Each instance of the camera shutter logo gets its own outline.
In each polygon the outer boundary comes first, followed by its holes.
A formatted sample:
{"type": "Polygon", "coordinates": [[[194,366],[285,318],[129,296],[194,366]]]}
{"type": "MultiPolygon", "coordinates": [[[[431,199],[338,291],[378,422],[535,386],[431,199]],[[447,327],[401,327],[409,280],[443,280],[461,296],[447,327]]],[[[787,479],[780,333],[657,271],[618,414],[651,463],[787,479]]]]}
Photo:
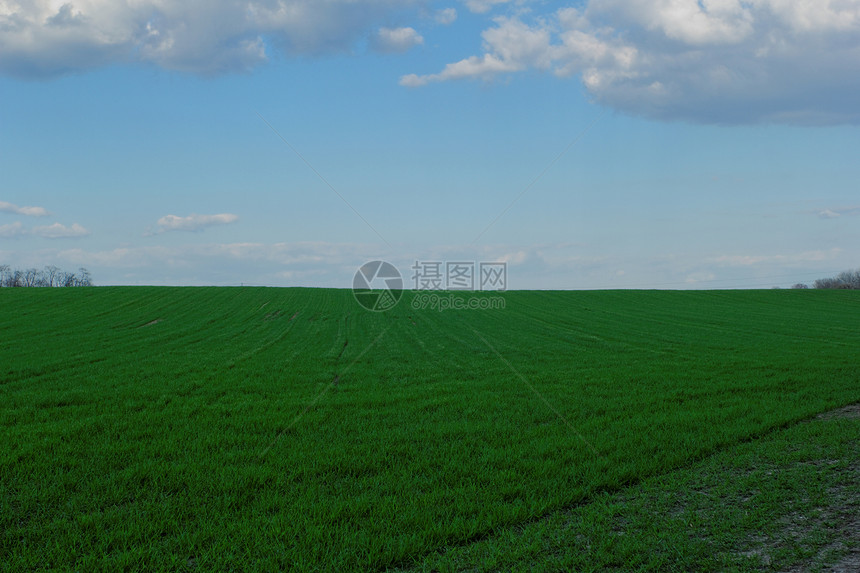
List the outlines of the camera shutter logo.
{"type": "Polygon", "coordinates": [[[383,261],[373,261],[364,264],[356,271],[353,282],[353,293],[356,300],[365,309],[378,312],[382,312],[393,308],[399,301],[403,293],[403,281],[400,272],[390,263],[383,261]]]}

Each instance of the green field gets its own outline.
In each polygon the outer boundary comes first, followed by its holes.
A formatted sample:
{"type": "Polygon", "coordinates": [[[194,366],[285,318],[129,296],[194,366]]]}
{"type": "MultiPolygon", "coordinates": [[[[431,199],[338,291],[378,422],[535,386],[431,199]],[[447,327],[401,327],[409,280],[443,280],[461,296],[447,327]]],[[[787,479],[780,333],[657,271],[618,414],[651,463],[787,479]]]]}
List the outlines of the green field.
{"type": "Polygon", "coordinates": [[[855,291],[673,291],[508,292],[503,310],[414,310],[409,291],[392,311],[374,314],[359,307],[348,290],[303,289],[104,287],[72,289],[0,289],[0,569],[153,570],[380,570],[417,565],[443,547],[467,547],[570,507],[575,507],[705,460],[816,414],[860,400],[860,295],[855,291]]]}

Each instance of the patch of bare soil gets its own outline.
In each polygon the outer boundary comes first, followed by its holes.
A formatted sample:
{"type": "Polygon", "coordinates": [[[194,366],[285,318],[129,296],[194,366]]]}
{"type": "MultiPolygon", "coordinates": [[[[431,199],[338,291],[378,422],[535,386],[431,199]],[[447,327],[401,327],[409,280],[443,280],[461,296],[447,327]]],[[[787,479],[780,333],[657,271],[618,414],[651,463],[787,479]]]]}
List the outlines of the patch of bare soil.
{"type": "Polygon", "coordinates": [[[855,403],[841,408],[820,414],[815,418],[818,419],[829,420],[839,418],[860,419],[860,403],[855,403]]]}
{"type": "Polygon", "coordinates": [[[831,504],[818,510],[814,516],[792,514],[783,519],[784,534],[795,539],[800,539],[806,536],[813,530],[827,530],[835,540],[819,548],[816,555],[807,562],[789,569],[787,573],[801,573],[817,569],[825,571],[851,573],[860,573],[860,547],[847,545],[850,540],[857,541],[860,537],[860,501],[856,497],[858,481],[860,477],[860,464],[854,464],[846,470],[848,485],[843,485],[831,491],[831,504]],[[827,561],[827,555],[843,554],[836,562],[829,565],[819,565],[827,561]]]}
{"type": "Polygon", "coordinates": [[[143,328],[151,326],[157,324],[163,320],[161,319],[157,319],[150,321],[150,322],[140,326],[137,328],[143,328]]]}
{"type": "MultiPolygon", "coordinates": [[[[793,512],[780,519],[781,534],[777,536],[784,540],[801,541],[825,532],[832,541],[818,548],[815,555],[798,565],[787,569],[785,573],[804,573],[808,571],[824,571],[838,573],[860,573],[860,476],[860,461],[855,461],[840,471],[839,485],[827,489],[829,503],[810,512],[793,512]],[[840,555],[834,562],[833,555],[840,555]]],[[[860,419],[860,402],[819,414],[815,420],[829,421],[841,419],[860,419]]],[[[780,546],[780,540],[759,538],[754,549],[743,554],[750,556],[757,555],[765,566],[769,566],[771,553],[780,546]]],[[[838,463],[838,460],[822,459],[803,462],[817,466],[830,466],[838,463]]]]}

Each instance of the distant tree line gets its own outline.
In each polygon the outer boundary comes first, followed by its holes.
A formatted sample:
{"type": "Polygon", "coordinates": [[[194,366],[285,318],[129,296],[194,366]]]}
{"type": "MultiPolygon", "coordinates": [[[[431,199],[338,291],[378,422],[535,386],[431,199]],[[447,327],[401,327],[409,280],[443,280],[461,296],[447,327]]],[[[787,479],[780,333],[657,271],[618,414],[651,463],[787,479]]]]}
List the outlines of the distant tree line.
{"type": "Polygon", "coordinates": [[[80,268],[77,273],[67,272],[55,266],[47,266],[42,269],[30,268],[24,270],[13,269],[8,265],[0,265],[0,287],[69,287],[92,286],[92,280],[89,271],[84,268],[80,268]]]}
{"type": "MultiPolygon", "coordinates": [[[[849,289],[860,290],[860,269],[853,271],[844,271],[833,277],[818,279],[813,282],[813,288],[818,289],[849,289]]],[[[805,284],[799,283],[791,287],[797,289],[805,289],[810,288],[805,284]]]]}

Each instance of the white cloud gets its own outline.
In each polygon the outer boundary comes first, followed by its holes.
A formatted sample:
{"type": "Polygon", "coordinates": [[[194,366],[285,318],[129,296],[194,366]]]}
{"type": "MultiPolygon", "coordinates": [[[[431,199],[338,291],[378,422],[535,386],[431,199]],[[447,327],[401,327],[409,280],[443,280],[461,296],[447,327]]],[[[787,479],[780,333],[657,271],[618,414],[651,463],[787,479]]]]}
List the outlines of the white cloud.
{"type": "Polygon", "coordinates": [[[844,208],[825,209],[819,212],[818,216],[823,219],[832,219],[841,217],[843,215],[849,215],[860,214],[860,207],[842,207],[844,208]]]}
{"type": "Polygon", "coordinates": [[[504,61],[492,55],[485,55],[481,57],[472,57],[452,64],[448,64],[442,72],[438,74],[420,76],[413,74],[403,76],[399,81],[400,85],[407,87],[421,87],[428,83],[456,79],[480,77],[488,78],[502,72],[509,72],[518,71],[522,68],[512,63],[504,61]]]}
{"type": "Polygon", "coordinates": [[[714,281],[716,277],[714,274],[710,272],[703,271],[689,274],[685,279],[685,283],[692,285],[697,283],[714,281]]]}
{"type": "Polygon", "coordinates": [[[30,232],[30,234],[41,237],[50,239],[69,238],[76,238],[90,235],[90,231],[75,222],[70,228],[60,223],[55,223],[51,225],[34,227],[30,232]]]}
{"type": "Polygon", "coordinates": [[[492,9],[495,5],[508,3],[512,0],[466,0],[465,3],[468,9],[474,13],[485,13],[492,9]]]}
{"type": "Polygon", "coordinates": [[[4,212],[9,213],[28,216],[41,217],[49,215],[49,213],[44,207],[18,206],[11,203],[0,201],[0,212],[4,212]]]}
{"type": "Polygon", "coordinates": [[[230,285],[304,286],[350,288],[356,269],[370,260],[387,260],[399,269],[408,288],[414,287],[413,268],[416,261],[507,261],[507,285],[509,289],[658,288],[767,288],[777,284],[785,286],[835,274],[840,268],[852,268],[852,250],[848,244],[844,249],[789,251],[775,255],[727,255],[692,252],[646,256],[639,252],[610,254],[602,245],[586,243],[555,243],[531,245],[458,245],[428,246],[417,251],[383,247],[378,244],[300,242],[292,243],[161,244],[90,250],[79,248],[47,248],[27,253],[16,242],[14,250],[0,250],[0,260],[17,268],[40,267],[47,263],[70,269],[82,266],[89,268],[98,284],[230,285]]]}
{"type": "Polygon", "coordinates": [[[410,27],[390,28],[383,27],[378,30],[371,40],[372,47],[377,51],[385,53],[403,53],[416,46],[424,44],[424,38],[414,29],[410,27]]]}
{"type": "Polygon", "coordinates": [[[19,237],[28,235],[51,239],[68,238],[77,238],[90,235],[90,231],[76,223],[69,227],[59,223],[55,223],[51,225],[39,226],[27,230],[21,222],[16,222],[9,224],[0,226],[0,237],[5,238],[19,237]]]}
{"type": "Polygon", "coordinates": [[[545,68],[552,64],[549,56],[550,34],[548,30],[531,28],[518,20],[500,17],[496,19],[498,26],[483,32],[484,46],[488,52],[482,56],[475,56],[447,65],[441,73],[421,76],[412,74],[401,77],[400,84],[407,87],[419,87],[432,82],[471,78],[480,78],[489,79],[499,74],[520,71],[530,66],[545,68]]]}
{"type": "Polygon", "coordinates": [[[0,225],[0,238],[12,238],[24,235],[28,232],[20,222],[15,222],[10,224],[0,225]]]}
{"type": "Polygon", "coordinates": [[[317,54],[347,50],[386,16],[418,2],[414,0],[189,0],[136,0],[132,2],[117,2],[113,0],[76,0],[72,3],[50,0],[3,0],[0,4],[0,73],[25,77],[42,77],[83,70],[114,63],[139,62],[154,64],[169,69],[204,74],[245,71],[267,60],[271,50],[289,54],[317,54]]]}
{"type": "Polygon", "coordinates": [[[134,246],[98,251],[79,249],[68,249],[42,253],[42,258],[69,267],[84,266],[90,269],[100,284],[224,285],[252,284],[274,286],[321,286],[345,288],[350,286],[355,272],[361,264],[380,257],[378,245],[344,244],[316,242],[296,243],[244,243],[134,246]]]}
{"type": "Polygon", "coordinates": [[[447,8],[439,10],[435,13],[435,21],[440,24],[445,25],[449,25],[456,21],[458,16],[457,10],[454,8],[447,8]]]}
{"type": "Polygon", "coordinates": [[[89,262],[93,264],[113,266],[128,268],[163,263],[177,268],[189,264],[194,260],[225,259],[247,262],[283,265],[289,265],[299,263],[315,263],[337,260],[346,257],[351,250],[347,245],[307,242],[290,244],[238,243],[166,246],[153,246],[118,248],[106,251],[90,252],[79,249],[70,249],[62,252],[62,257],[78,264],[89,262]]]}
{"type": "Polygon", "coordinates": [[[186,217],[182,217],[174,215],[167,215],[157,220],[158,232],[179,231],[199,231],[207,227],[232,223],[238,220],[238,216],[234,214],[226,214],[206,215],[192,214],[186,217]]]}
{"type": "Polygon", "coordinates": [[[753,33],[751,4],[743,5],[740,0],[705,0],[701,2],[694,0],[592,0],[589,4],[589,11],[594,10],[598,14],[615,14],[618,19],[618,23],[630,28],[642,28],[657,35],[689,45],[734,44],[741,42],[753,33]]]}
{"type": "MultiPolygon", "coordinates": [[[[526,280],[533,269],[520,267],[533,262],[543,268],[548,264],[532,248],[519,246],[439,246],[407,253],[381,247],[376,244],[311,242],[285,243],[220,243],[134,246],[94,251],[77,248],[42,252],[37,260],[50,260],[61,266],[72,268],[83,266],[91,270],[99,284],[169,284],[173,285],[252,284],[276,286],[307,286],[349,288],[356,271],[363,263],[374,260],[387,260],[399,269],[404,279],[404,285],[410,288],[414,285],[412,267],[416,261],[472,261],[476,262],[507,261],[509,275],[515,280],[507,284],[523,288],[519,281],[526,280]]],[[[567,261],[560,266],[582,268],[592,263],[578,259],[575,263],[567,261]]],[[[542,251],[556,252],[557,246],[545,246],[542,251]]],[[[561,263],[553,262],[551,266],[556,267],[561,263]]]]}
{"type": "MultiPolygon", "coordinates": [[[[860,26],[860,0],[822,0],[816,3],[778,0],[589,0],[581,10],[566,6],[548,17],[495,19],[495,26],[484,32],[484,53],[450,64],[437,74],[403,76],[401,85],[416,87],[432,82],[472,77],[482,79],[526,69],[550,70],[559,77],[578,76],[596,102],[635,115],[668,120],[687,120],[706,123],[754,123],[819,124],[860,123],[860,26]]],[[[477,2],[472,8],[489,7],[487,2],[477,2]]]]}
{"type": "Polygon", "coordinates": [[[842,251],[838,248],[834,248],[829,250],[821,250],[807,251],[790,254],[764,255],[723,255],[712,259],[712,262],[722,265],[729,266],[748,266],[777,263],[782,264],[794,264],[826,261],[836,259],[842,251]]]}
{"type": "Polygon", "coordinates": [[[507,264],[514,265],[523,264],[529,258],[529,253],[525,250],[519,250],[519,251],[508,253],[497,258],[495,262],[503,262],[507,264]]]}

